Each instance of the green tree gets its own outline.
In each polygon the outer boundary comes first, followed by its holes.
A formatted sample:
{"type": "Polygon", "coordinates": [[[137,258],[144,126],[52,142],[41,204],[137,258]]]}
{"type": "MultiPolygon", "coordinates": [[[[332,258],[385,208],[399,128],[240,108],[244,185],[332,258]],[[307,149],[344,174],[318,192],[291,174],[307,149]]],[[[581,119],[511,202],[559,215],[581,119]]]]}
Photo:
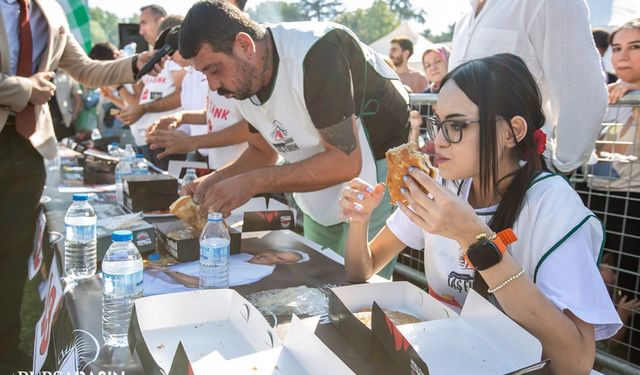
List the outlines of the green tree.
{"type": "Polygon", "coordinates": [[[100,8],[90,8],[89,11],[91,20],[90,25],[92,41],[96,43],[108,41],[118,46],[118,41],[119,37],[118,32],[118,26],[119,20],[117,16],[113,13],[105,11],[100,8]]]}
{"type": "Polygon", "coordinates": [[[334,19],[334,21],[348,27],[355,32],[362,41],[367,44],[376,40],[394,30],[399,25],[400,20],[397,14],[391,10],[385,0],[375,0],[371,7],[367,9],[360,9],[344,13],[334,19]]]}
{"type": "Polygon", "coordinates": [[[423,36],[432,42],[435,43],[449,42],[452,41],[453,34],[455,26],[455,24],[448,25],[448,30],[439,34],[434,35],[430,29],[425,29],[422,33],[423,36]]]}
{"type": "Polygon", "coordinates": [[[251,19],[252,19],[258,22],[269,22],[271,23],[282,22],[305,21],[309,19],[305,13],[303,12],[298,3],[291,3],[283,1],[273,1],[273,0],[257,4],[255,8],[251,8],[247,11],[251,19]]]}
{"type": "Polygon", "coordinates": [[[425,23],[426,12],[422,9],[418,9],[413,7],[411,0],[386,0],[390,9],[398,15],[401,20],[414,20],[421,23],[425,23]]]}
{"type": "Polygon", "coordinates": [[[340,14],[344,12],[344,6],[342,0],[301,0],[298,4],[303,13],[308,17],[306,19],[320,21],[331,20],[335,18],[340,14]]]}

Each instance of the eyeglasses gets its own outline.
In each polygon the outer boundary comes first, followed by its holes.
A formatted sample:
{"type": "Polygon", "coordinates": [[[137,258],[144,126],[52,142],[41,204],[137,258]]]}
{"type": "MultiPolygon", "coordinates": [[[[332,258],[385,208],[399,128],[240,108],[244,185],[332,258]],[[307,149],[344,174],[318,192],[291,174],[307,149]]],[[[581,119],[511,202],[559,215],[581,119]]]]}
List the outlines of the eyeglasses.
{"type": "Polygon", "coordinates": [[[430,139],[435,139],[438,132],[442,130],[444,138],[450,144],[460,143],[462,140],[463,129],[467,128],[470,124],[478,124],[480,120],[449,120],[441,121],[435,117],[426,117],[427,134],[430,139]]]}

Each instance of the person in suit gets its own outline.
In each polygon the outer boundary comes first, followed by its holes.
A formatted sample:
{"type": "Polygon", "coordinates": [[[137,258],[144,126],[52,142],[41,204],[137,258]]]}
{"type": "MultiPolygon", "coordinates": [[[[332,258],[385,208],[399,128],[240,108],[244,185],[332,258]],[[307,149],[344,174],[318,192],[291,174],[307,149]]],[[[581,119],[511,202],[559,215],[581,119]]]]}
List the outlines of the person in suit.
{"type": "Polygon", "coordinates": [[[70,31],[64,11],[55,0],[17,0],[13,1],[0,1],[0,239],[0,330],[0,374],[31,368],[29,357],[18,350],[20,326],[20,305],[27,274],[27,260],[33,246],[37,212],[46,177],[43,158],[53,158],[57,152],[56,140],[49,109],[47,103],[55,93],[56,87],[51,81],[54,76],[53,72],[57,67],[82,84],[93,87],[132,82],[135,74],[152,55],[149,51],[126,59],[107,62],[101,62],[89,59],[70,31]]]}

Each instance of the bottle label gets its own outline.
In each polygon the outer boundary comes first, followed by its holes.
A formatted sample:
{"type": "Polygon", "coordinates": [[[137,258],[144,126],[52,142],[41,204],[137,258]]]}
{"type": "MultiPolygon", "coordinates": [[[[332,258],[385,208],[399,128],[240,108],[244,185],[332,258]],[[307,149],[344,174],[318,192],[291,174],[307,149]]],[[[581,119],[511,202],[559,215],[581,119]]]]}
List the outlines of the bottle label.
{"type": "Polygon", "coordinates": [[[71,240],[75,242],[87,242],[96,240],[96,225],[73,225],[65,224],[65,237],[68,241],[71,240]]]}
{"type": "Polygon", "coordinates": [[[230,250],[230,245],[228,244],[224,246],[208,247],[210,246],[200,246],[200,264],[208,266],[214,266],[227,263],[229,258],[230,250]]]}
{"type": "Polygon", "coordinates": [[[123,275],[121,274],[113,274],[103,273],[103,277],[104,293],[117,298],[132,297],[134,298],[143,295],[143,271],[136,271],[138,272],[123,275]]]}

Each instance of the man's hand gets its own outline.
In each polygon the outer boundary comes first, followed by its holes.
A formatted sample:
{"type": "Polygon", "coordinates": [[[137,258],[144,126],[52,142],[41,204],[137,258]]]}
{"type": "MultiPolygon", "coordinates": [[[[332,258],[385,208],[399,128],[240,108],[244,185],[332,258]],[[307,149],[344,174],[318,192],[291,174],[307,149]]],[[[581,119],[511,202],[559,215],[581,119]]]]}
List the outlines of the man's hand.
{"type": "Polygon", "coordinates": [[[52,98],[55,93],[56,87],[51,81],[56,74],[53,72],[39,72],[29,77],[32,83],[32,88],[31,95],[29,99],[29,103],[36,105],[42,105],[48,102],[52,98]]]}
{"type": "Polygon", "coordinates": [[[141,105],[131,105],[122,110],[122,112],[117,117],[126,125],[130,125],[135,122],[141,117],[145,114],[145,108],[141,105]]]}
{"type": "MultiPolygon", "coordinates": [[[[201,183],[196,194],[201,193],[202,198],[197,200],[199,207],[199,213],[206,216],[208,212],[221,212],[224,217],[229,216],[232,210],[244,204],[255,195],[252,187],[255,185],[246,180],[245,175],[241,174],[233,177],[216,182],[212,186],[207,187],[201,183]]],[[[213,172],[214,179],[219,178],[219,173],[213,172]]]]}
{"type": "Polygon", "coordinates": [[[164,116],[152,123],[145,131],[147,138],[154,135],[157,130],[166,130],[170,129],[172,130],[178,128],[182,123],[182,112],[178,112],[168,115],[164,116]]]}
{"type": "Polygon", "coordinates": [[[151,150],[160,149],[164,148],[164,151],[156,157],[161,158],[174,154],[183,154],[197,149],[197,146],[191,137],[180,131],[176,130],[155,130],[152,135],[147,135],[147,142],[151,150]]]}
{"type": "MultiPolygon", "coordinates": [[[[138,70],[142,69],[142,68],[146,63],[148,61],[152,58],[156,51],[146,51],[138,55],[138,57],[136,65],[138,70]]],[[[162,58],[158,63],[154,65],[154,67],[148,74],[152,76],[157,76],[162,70],[166,62],[170,57],[167,55],[162,58]]]]}

